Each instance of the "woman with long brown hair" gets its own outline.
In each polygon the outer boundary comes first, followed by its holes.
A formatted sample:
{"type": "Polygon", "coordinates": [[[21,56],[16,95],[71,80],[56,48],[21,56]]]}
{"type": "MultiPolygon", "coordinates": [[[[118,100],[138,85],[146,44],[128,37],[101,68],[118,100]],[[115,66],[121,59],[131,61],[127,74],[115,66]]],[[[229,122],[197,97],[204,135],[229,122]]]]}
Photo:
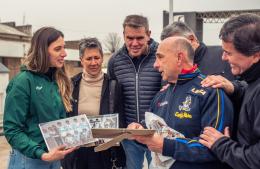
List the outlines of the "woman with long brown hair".
{"type": "Polygon", "coordinates": [[[12,147],[8,169],[60,169],[60,164],[59,160],[63,158],[67,154],[74,150],[74,148],[65,150],[63,146],[59,147],[48,152],[38,125],[41,123],[60,119],[65,117],[66,113],[72,110],[72,107],[70,102],[71,94],[71,88],[69,79],[66,74],[64,66],[64,59],[66,56],[64,37],[62,32],[51,27],[43,27],[36,31],[33,36],[31,42],[31,46],[21,68],[21,72],[9,82],[7,89],[7,94],[5,102],[4,119],[4,133],[7,140],[12,147]]]}

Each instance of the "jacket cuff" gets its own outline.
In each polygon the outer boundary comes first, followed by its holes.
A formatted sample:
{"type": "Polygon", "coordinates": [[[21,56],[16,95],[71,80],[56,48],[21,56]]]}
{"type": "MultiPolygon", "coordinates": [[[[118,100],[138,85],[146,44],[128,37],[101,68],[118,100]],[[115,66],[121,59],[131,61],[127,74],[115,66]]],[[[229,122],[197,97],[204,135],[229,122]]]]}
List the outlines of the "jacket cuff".
{"type": "Polygon", "coordinates": [[[164,138],[163,145],[162,155],[167,156],[173,157],[175,151],[175,147],[174,144],[175,140],[164,138]]]}
{"type": "Polygon", "coordinates": [[[35,155],[37,159],[41,159],[42,154],[46,152],[42,149],[40,148],[38,148],[37,150],[36,148],[35,155]]]}
{"type": "Polygon", "coordinates": [[[230,140],[230,138],[225,136],[223,137],[222,137],[219,139],[212,145],[211,150],[218,158],[219,159],[222,161],[223,161],[223,153],[224,155],[223,149],[224,147],[223,146],[227,144],[224,143],[229,141],[227,140],[230,140]],[[221,146],[223,147],[222,149],[221,146]]]}

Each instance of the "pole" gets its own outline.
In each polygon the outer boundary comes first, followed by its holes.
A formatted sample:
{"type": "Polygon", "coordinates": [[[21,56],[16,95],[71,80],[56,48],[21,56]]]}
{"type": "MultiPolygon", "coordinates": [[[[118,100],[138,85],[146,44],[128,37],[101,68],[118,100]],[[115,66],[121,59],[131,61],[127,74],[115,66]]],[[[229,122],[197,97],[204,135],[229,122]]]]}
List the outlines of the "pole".
{"type": "Polygon", "coordinates": [[[173,0],[169,0],[169,24],[173,23],[173,0]]]}

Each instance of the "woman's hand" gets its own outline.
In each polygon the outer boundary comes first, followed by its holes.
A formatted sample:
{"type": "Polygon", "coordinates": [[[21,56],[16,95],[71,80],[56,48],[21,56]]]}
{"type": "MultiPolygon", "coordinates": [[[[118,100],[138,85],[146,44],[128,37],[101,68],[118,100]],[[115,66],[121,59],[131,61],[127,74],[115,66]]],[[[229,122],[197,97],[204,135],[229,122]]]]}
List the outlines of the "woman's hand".
{"type": "Polygon", "coordinates": [[[218,75],[209,75],[211,76],[207,76],[201,83],[202,87],[208,87],[217,88],[221,88],[228,94],[232,94],[234,91],[234,85],[228,80],[222,76],[218,75]]]}
{"type": "Polygon", "coordinates": [[[41,157],[42,160],[44,161],[48,161],[48,162],[60,160],[64,158],[65,156],[66,155],[70,153],[79,147],[68,148],[70,149],[65,149],[65,146],[61,146],[52,150],[47,153],[43,153],[41,157]]]}

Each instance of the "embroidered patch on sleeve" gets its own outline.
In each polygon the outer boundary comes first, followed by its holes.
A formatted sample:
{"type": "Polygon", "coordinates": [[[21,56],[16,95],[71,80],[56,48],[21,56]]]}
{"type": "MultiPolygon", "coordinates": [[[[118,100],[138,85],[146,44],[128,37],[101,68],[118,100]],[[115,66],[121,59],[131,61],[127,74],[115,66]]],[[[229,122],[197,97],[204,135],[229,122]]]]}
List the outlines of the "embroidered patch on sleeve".
{"type": "Polygon", "coordinates": [[[206,93],[206,91],[202,89],[200,89],[192,88],[191,91],[192,92],[196,94],[198,94],[205,95],[206,93]]]}

